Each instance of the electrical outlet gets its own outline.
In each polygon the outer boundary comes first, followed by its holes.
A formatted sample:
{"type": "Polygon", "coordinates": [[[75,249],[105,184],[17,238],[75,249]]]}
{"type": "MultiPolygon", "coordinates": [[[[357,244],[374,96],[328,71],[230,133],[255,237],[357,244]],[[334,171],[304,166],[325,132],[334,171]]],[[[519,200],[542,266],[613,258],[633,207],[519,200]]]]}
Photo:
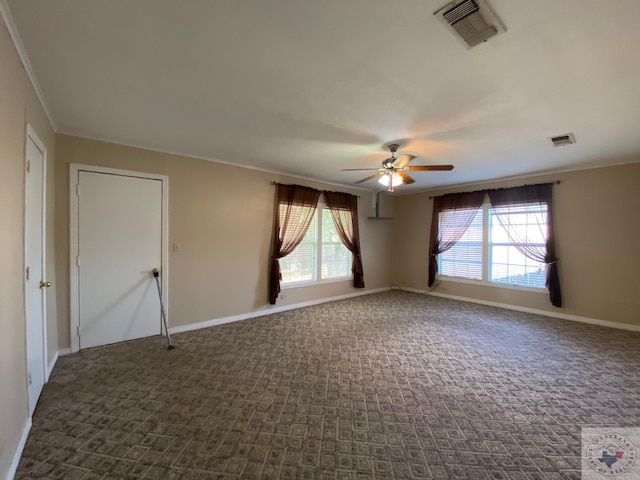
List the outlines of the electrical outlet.
{"type": "Polygon", "coordinates": [[[173,244],[173,252],[180,252],[181,250],[181,243],[177,242],[176,242],[174,243],[173,244]]]}

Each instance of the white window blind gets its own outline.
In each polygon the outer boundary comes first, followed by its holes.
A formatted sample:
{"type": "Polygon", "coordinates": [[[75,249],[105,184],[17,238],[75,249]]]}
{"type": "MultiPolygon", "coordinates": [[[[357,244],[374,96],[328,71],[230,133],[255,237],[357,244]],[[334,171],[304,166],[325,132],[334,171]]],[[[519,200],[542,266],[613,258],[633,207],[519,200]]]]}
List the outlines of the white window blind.
{"type": "Polygon", "coordinates": [[[320,281],[351,277],[352,255],[340,240],[330,212],[326,206],[319,204],[310,226],[303,240],[293,252],[280,260],[280,266],[282,277],[281,286],[294,285],[298,283],[312,283],[320,281]]]}
{"type": "MultiPolygon", "coordinates": [[[[524,255],[517,247],[544,250],[547,236],[546,226],[547,218],[547,206],[538,204],[510,205],[493,209],[487,201],[478,211],[467,231],[452,248],[438,256],[439,275],[449,277],[461,278],[490,283],[535,288],[545,288],[547,267],[545,263],[533,260],[524,255]],[[498,219],[498,214],[508,227],[511,234],[510,236],[498,219]]],[[[440,213],[440,224],[447,221],[447,211],[440,213]]]]}
{"type": "MultiPolygon", "coordinates": [[[[458,242],[450,249],[439,255],[438,261],[440,274],[453,277],[458,277],[477,280],[481,280],[483,272],[483,210],[479,208],[472,222],[467,230],[458,242]]],[[[440,213],[440,224],[447,223],[449,213],[446,210],[440,213]]]]}
{"type": "Polygon", "coordinates": [[[544,288],[546,280],[546,264],[530,259],[517,249],[515,245],[522,246],[536,247],[543,250],[546,242],[546,234],[547,210],[545,205],[533,204],[524,204],[489,209],[489,281],[504,284],[537,288],[544,288]],[[499,214],[511,232],[510,237],[498,219],[499,214]]]}
{"type": "Polygon", "coordinates": [[[282,277],[281,284],[315,281],[317,273],[316,263],[317,251],[317,210],[306,234],[302,241],[291,254],[279,260],[282,277]]]}
{"type": "Polygon", "coordinates": [[[334,278],[347,277],[351,275],[352,254],[345,246],[340,239],[333,221],[331,213],[327,208],[322,208],[322,255],[321,278],[325,279],[334,278]]]}

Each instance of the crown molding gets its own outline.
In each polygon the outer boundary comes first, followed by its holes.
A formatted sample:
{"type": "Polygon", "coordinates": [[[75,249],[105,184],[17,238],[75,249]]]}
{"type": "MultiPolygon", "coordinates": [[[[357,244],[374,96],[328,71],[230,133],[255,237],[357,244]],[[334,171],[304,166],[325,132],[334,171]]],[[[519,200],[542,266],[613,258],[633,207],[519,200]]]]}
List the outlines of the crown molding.
{"type": "Polygon", "coordinates": [[[55,120],[48,106],[41,88],[20,36],[9,6],[6,0],[0,0],[0,13],[8,30],[27,75],[47,117],[54,131],[57,131],[55,120]]]}
{"type": "Polygon", "coordinates": [[[232,162],[194,154],[182,153],[150,146],[143,143],[128,142],[124,143],[118,140],[105,137],[83,135],[74,133],[70,131],[57,131],[58,134],[80,139],[104,143],[154,152],[174,156],[206,161],[213,163],[234,167],[257,171],[265,173],[297,179],[339,187],[351,190],[361,191],[375,194],[377,190],[373,190],[348,184],[329,181],[318,178],[310,177],[297,174],[263,168],[256,166],[232,162]]]}

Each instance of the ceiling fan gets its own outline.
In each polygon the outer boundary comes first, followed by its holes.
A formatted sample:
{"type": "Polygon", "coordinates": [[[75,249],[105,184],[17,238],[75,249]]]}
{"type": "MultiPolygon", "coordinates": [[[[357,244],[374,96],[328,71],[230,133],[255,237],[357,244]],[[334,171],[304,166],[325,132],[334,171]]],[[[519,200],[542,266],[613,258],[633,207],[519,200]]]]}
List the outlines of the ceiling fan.
{"type": "Polygon", "coordinates": [[[376,173],[354,183],[359,184],[365,182],[374,178],[379,177],[379,183],[386,186],[389,192],[393,192],[395,186],[414,183],[416,181],[409,175],[405,172],[412,171],[446,171],[454,169],[454,165],[424,165],[408,166],[409,162],[417,158],[413,155],[407,154],[403,154],[396,158],[396,152],[399,148],[399,144],[391,144],[387,147],[392,156],[382,161],[382,168],[362,168],[342,169],[342,171],[353,171],[378,170],[376,173]]]}

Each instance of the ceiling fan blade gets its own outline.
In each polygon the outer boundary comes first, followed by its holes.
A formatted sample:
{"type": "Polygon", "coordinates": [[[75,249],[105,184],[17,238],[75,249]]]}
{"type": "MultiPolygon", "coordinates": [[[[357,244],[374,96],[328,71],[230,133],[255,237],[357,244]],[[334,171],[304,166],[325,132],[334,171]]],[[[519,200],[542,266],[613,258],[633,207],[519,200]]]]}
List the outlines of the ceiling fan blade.
{"type": "Polygon", "coordinates": [[[399,174],[402,179],[404,184],[410,184],[415,182],[415,180],[413,178],[403,171],[398,171],[397,173],[399,174]]]}
{"type": "Polygon", "coordinates": [[[399,168],[403,168],[410,162],[416,158],[416,156],[408,154],[402,154],[394,164],[395,167],[399,168]]]}
{"type": "Polygon", "coordinates": [[[377,173],[360,180],[354,183],[356,184],[360,184],[377,177],[384,174],[382,173],[384,172],[379,172],[377,173]]]}
{"type": "Polygon", "coordinates": [[[455,169],[453,165],[420,165],[418,166],[412,166],[404,167],[404,171],[446,171],[455,169]]]}
{"type": "Polygon", "coordinates": [[[348,168],[346,169],[341,169],[341,171],[366,171],[377,170],[381,170],[378,168],[348,168]]]}

